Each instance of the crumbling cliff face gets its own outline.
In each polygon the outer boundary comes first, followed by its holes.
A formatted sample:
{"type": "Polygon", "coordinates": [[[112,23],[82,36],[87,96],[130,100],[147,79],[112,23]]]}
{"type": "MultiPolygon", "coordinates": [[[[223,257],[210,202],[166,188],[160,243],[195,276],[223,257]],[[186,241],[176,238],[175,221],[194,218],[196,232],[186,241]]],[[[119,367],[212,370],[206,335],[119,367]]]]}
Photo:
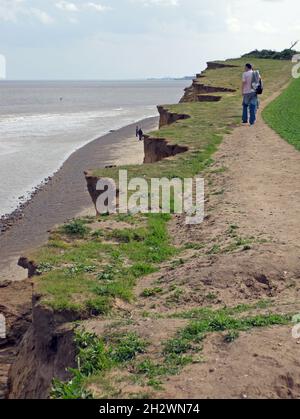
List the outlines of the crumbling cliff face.
{"type": "Polygon", "coordinates": [[[32,324],[25,334],[20,344],[17,357],[11,368],[9,378],[9,399],[46,399],[50,397],[50,392],[53,378],[57,378],[61,380],[66,380],[69,378],[68,367],[75,367],[76,351],[74,340],[74,326],[67,323],[75,320],[72,313],[68,313],[56,312],[40,305],[37,298],[34,298],[33,307],[32,324]]]}
{"type": "Polygon", "coordinates": [[[160,116],[159,128],[163,128],[161,127],[172,124],[178,121],[179,120],[183,120],[188,119],[191,117],[189,115],[185,114],[179,114],[170,112],[169,110],[162,106],[158,106],[157,108],[160,115],[160,116]]]}
{"type": "Polygon", "coordinates": [[[176,145],[169,144],[167,140],[163,138],[156,138],[145,136],[144,143],[144,152],[145,150],[144,164],[154,163],[162,160],[169,157],[176,156],[177,154],[184,153],[188,151],[188,147],[176,145]]]}
{"type": "MultiPolygon", "coordinates": [[[[236,91],[235,89],[226,88],[217,86],[208,86],[201,82],[201,79],[205,78],[205,75],[201,74],[197,74],[191,86],[185,89],[185,92],[183,96],[180,101],[180,103],[189,102],[217,102],[221,100],[221,96],[215,95],[217,93],[232,93],[236,91]]],[[[209,62],[207,65],[207,70],[213,70],[223,68],[231,68],[236,66],[221,63],[209,62]]]]}
{"type": "Polygon", "coordinates": [[[238,66],[225,63],[221,63],[212,61],[213,62],[207,62],[207,70],[212,70],[226,68],[238,68],[236,67],[238,66]]]}
{"type": "Polygon", "coordinates": [[[27,331],[31,324],[31,309],[32,287],[30,281],[20,281],[12,282],[7,281],[3,282],[0,282],[0,311],[2,323],[0,341],[0,400],[8,397],[8,384],[9,370],[16,359],[20,342],[27,331]]]}

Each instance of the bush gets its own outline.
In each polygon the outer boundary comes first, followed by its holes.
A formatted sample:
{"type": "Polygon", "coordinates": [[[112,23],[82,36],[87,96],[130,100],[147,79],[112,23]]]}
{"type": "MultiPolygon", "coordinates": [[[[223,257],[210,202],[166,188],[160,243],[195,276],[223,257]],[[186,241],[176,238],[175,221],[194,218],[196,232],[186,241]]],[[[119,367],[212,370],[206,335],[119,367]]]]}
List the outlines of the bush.
{"type": "Polygon", "coordinates": [[[264,59],[285,60],[291,60],[294,55],[298,53],[297,51],[289,49],[286,49],[280,52],[272,50],[259,50],[255,50],[242,56],[242,58],[253,58],[264,59]]]}
{"type": "Polygon", "coordinates": [[[86,223],[81,220],[75,220],[67,224],[65,224],[62,229],[63,229],[63,232],[68,235],[75,236],[83,237],[87,235],[88,234],[90,230],[85,224],[86,223]]]}

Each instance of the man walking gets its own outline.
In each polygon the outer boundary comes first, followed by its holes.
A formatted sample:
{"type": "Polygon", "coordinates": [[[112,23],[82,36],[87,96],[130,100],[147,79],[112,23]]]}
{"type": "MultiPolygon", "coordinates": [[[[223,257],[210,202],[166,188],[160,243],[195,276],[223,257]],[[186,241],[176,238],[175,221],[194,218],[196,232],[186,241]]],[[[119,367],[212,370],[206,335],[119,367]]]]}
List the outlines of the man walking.
{"type": "Polygon", "coordinates": [[[249,122],[252,127],[256,123],[256,115],[258,103],[257,94],[252,85],[253,81],[253,76],[254,74],[252,65],[248,63],[245,67],[245,72],[243,73],[242,82],[243,107],[243,112],[242,121],[245,125],[249,122]],[[249,116],[249,110],[250,112],[250,119],[249,116]]]}
{"type": "Polygon", "coordinates": [[[144,134],[141,128],[140,128],[138,132],[139,141],[142,141],[144,136],[144,134]]]}

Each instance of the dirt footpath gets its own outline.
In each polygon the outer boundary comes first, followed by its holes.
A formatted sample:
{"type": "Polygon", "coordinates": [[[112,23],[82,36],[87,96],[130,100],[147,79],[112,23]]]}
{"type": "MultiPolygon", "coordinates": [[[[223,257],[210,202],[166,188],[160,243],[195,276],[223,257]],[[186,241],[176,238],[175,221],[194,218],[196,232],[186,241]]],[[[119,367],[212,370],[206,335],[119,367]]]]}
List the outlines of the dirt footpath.
{"type": "MultiPolygon", "coordinates": [[[[300,153],[278,136],[260,117],[255,127],[243,126],[236,128],[233,133],[225,138],[214,158],[216,163],[210,170],[208,189],[210,193],[206,222],[197,229],[185,229],[185,239],[196,242],[210,243],[212,255],[194,259],[182,268],[182,274],[189,272],[190,279],[188,287],[192,301],[197,293],[192,291],[202,283],[210,293],[215,293],[219,302],[232,305],[261,298],[272,298],[275,305],[284,304],[288,312],[299,311],[300,260],[300,153]]],[[[205,363],[188,368],[179,376],[171,378],[166,385],[163,397],[243,398],[254,397],[300,397],[299,341],[293,340],[290,327],[279,327],[244,334],[230,346],[224,344],[219,336],[211,337],[204,350],[205,363]]],[[[176,231],[182,224],[178,221],[176,231]]]]}

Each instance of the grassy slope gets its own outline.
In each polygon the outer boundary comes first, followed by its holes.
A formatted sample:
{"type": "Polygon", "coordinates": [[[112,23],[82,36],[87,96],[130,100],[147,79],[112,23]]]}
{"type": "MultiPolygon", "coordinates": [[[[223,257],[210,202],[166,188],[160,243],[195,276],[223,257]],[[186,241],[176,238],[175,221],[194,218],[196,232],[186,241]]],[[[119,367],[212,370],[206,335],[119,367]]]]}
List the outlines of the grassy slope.
{"type": "MultiPolygon", "coordinates": [[[[85,315],[89,313],[98,314],[107,314],[110,309],[115,298],[120,298],[128,302],[132,297],[132,291],[136,279],[156,271],[158,264],[176,254],[177,250],[169,243],[166,226],[169,216],[151,215],[147,217],[125,217],[126,221],[134,223],[125,228],[110,230],[105,229],[105,222],[101,223],[102,229],[90,229],[89,225],[93,220],[88,218],[68,224],[63,228],[53,232],[47,245],[40,249],[35,257],[39,260],[40,271],[43,275],[36,280],[36,290],[44,296],[43,303],[57,310],[72,310],[85,315]]],[[[114,217],[116,226],[125,218],[114,217]]]]}
{"type": "MultiPolygon", "coordinates": [[[[35,279],[37,289],[43,296],[41,302],[56,309],[71,309],[83,314],[110,314],[116,297],[129,302],[132,298],[132,290],[138,279],[160,268],[161,263],[177,255],[181,251],[172,246],[167,227],[168,216],[159,215],[139,216],[89,217],[53,231],[48,243],[33,256],[40,265],[42,275],[35,279]],[[114,219],[114,228],[105,228],[106,223],[114,219]],[[99,229],[94,225],[100,221],[99,229]],[[129,227],[124,229],[124,221],[129,227]]],[[[189,311],[176,315],[187,320],[187,325],[172,338],[162,344],[162,351],[154,361],[148,353],[148,342],[143,342],[136,334],[112,330],[100,338],[82,331],[78,333],[76,340],[78,349],[78,369],[72,371],[72,381],[65,383],[54,381],[52,397],[57,398],[89,398],[93,395],[100,397],[117,397],[120,393],[114,388],[110,374],[117,379],[118,386],[122,385],[122,375],[131,371],[131,380],[145,388],[145,393],[131,396],[145,398],[153,395],[152,391],[159,389],[164,378],[177,373],[188,363],[201,361],[199,354],[207,333],[226,332],[225,341],[230,342],[236,339],[239,333],[253,328],[288,324],[292,316],[273,313],[253,315],[252,311],[260,306],[267,307],[263,301],[254,306],[242,306],[214,311],[209,308],[189,311]]],[[[152,135],[167,138],[170,142],[189,146],[189,152],[155,164],[127,167],[131,176],[143,175],[147,178],[160,176],[177,177],[195,176],[210,163],[212,156],[224,134],[229,132],[240,121],[241,105],[240,87],[243,68],[243,60],[229,60],[239,67],[206,71],[206,77],[198,82],[214,86],[237,88],[237,93],[224,93],[220,103],[188,103],[166,106],[173,112],[188,113],[192,118],[163,128],[152,135]]],[[[261,70],[266,86],[264,98],[286,84],[290,77],[290,62],[254,59],[254,65],[261,70]]],[[[95,170],[95,174],[116,178],[119,169],[95,170]]],[[[160,289],[144,290],[144,297],[160,289]]]]}
{"type": "Polygon", "coordinates": [[[300,79],[295,79],[289,86],[277,99],[267,106],[263,113],[263,117],[268,124],[283,138],[291,144],[297,149],[300,150],[300,108],[299,104],[300,98],[300,79]]]}
{"type": "MultiPolygon", "coordinates": [[[[96,219],[82,220],[83,230],[77,225],[53,232],[47,245],[31,256],[41,265],[42,275],[36,279],[36,287],[43,297],[42,302],[56,309],[70,309],[86,313],[108,313],[115,298],[130,300],[132,296],[132,289],[139,278],[158,269],[159,264],[180,251],[172,246],[167,231],[168,216],[151,215],[147,217],[127,217],[126,221],[133,224],[134,229],[119,228],[117,222],[119,217],[115,217],[115,230],[111,232],[104,229],[89,231],[88,224],[96,219]]],[[[230,132],[233,126],[240,121],[241,105],[240,86],[244,60],[229,60],[228,64],[233,64],[238,67],[205,71],[205,78],[199,78],[199,82],[214,86],[237,88],[237,93],[224,93],[219,103],[187,103],[167,106],[171,111],[190,114],[191,118],[163,128],[152,135],[166,138],[171,142],[189,146],[189,152],[154,164],[126,167],[129,171],[129,176],[143,176],[147,178],[160,176],[175,177],[191,177],[199,173],[211,162],[211,158],[224,134],[230,132]]],[[[260,69],[266,84],[265,97],[269,96],[273,91],[286,84],[290,76],[290,62],[263,60],[254,60],[255,67],[260,69]]],[[[96,174],[116,178],[119,169],[95,170],[96,174]]],[[[101,217],[102,221],[108,217],[101,217]]]]}
{"type": "MultiPolygon", "coordinates": [[[[237,93],[216,93],[222,96],[222,101],[215,103],[186,103],[175,105],[165,105],[170,111],[180,113],[189,114],[191,119],[180,121],[170,126],[166,126],[158,131],[151,133],[155,136],[166,139],[173,144],[187,145],[191,151],[178,156],[174,159],[142,166],[123,167],[128,169],[130,176],[138,176],[142,173],[146,178],[157,177],[158,172],[161,176],[174,177],[190,177],[196,175],[202,170],[220,142],[223,135],[229,132],[234,125],[241,121],[241,97],[240,93],[241,81],[241,74],[243,70],[244,60],[238,60],[228,60],[227,63],[239,66],[235,68],[228,68],[208,71],[204,72],[205,78],[199,79],[199,83],[215,86],[237,89],[237,93]]],[[[255,59],[252,64],[261,70],[265,83],[264,99],[275,91],[286,84],[290,77],[291,62],[282,61],[262,60],[255,59]]],[[[95,170],[94,174],[116,178],[119,169],[95,170]]]]}

